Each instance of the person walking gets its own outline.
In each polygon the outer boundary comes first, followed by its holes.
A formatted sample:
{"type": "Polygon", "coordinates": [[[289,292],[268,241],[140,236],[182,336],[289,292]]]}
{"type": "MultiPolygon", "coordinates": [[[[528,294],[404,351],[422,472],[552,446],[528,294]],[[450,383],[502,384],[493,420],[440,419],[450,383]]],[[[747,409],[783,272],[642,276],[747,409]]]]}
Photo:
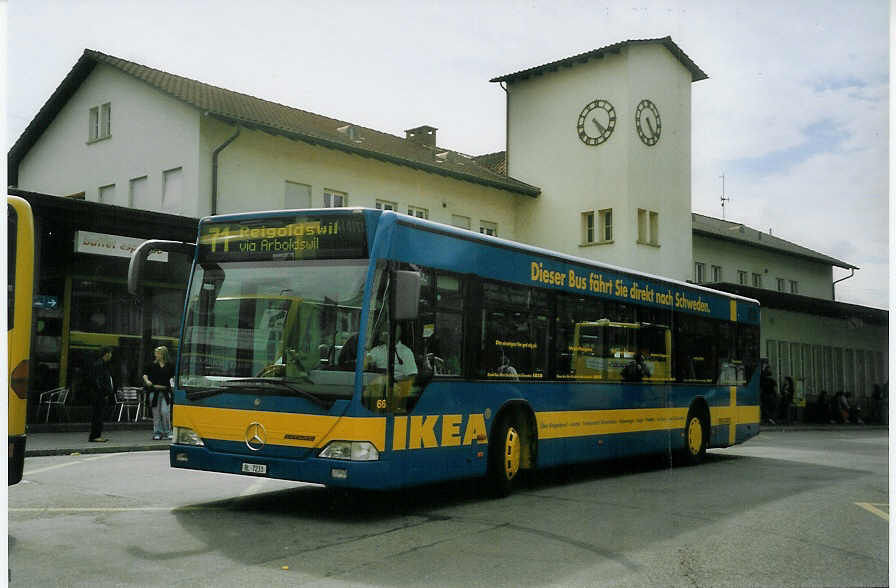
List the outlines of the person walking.
{"type": "Polygon", "coordinates": [[[794,395],[795,389],[794,382],[791,376],[786,376],[781,387],[781,392],[779,416],[788,425],[792,424],[795,416],[794,395]]]}
{"type": "Polygon", "coordinates": [[[174,368],[170,361],[168,349],[164,346],[160,346],[154,349],[154,360],[143,376],[144,385],[150,393],[151,403],[153,410],[153,440],[171,439],[171,412],[172,396],[170,382],[174,375],[174,368]]]}
{"type": "Polygon", "coordinates": [[[113,347],[102,347],[100,357],[92,364],[91,381],[92,387],[91,406],[91,426],[88,442],[104,442],[108,441],[102,434],[106,397],[113,395],[114,385],[109,365],[113,354],[113,347]]]}

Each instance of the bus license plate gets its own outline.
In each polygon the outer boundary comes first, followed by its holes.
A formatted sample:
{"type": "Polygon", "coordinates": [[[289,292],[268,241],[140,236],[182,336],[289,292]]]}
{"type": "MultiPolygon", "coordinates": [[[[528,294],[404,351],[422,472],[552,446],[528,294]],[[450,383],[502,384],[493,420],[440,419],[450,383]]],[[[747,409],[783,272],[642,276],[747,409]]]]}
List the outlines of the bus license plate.
{"type": "Polygon", "coordinates": [[[267,474],[267,466],[264,464],[242,463],[242,472],[246,473],[261,474],[267,474]]]}

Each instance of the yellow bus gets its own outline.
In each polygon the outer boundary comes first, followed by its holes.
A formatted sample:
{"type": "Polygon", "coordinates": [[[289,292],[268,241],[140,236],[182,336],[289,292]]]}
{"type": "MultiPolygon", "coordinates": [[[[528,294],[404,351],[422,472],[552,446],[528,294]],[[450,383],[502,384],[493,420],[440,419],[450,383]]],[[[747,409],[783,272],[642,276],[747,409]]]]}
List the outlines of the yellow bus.
{"type": "Polygon", "coordinates": [[[8,294],[8,400],[9,422],[8,426],[9,452],[8,485],[16,484],[21,480],[23,472],[26,436],[26,420],[32,321],[32,306],[35,262],[34,251],[34,225],[31,207],[25,199],[7,195],[8,278],[7,282],[8,294]]]}

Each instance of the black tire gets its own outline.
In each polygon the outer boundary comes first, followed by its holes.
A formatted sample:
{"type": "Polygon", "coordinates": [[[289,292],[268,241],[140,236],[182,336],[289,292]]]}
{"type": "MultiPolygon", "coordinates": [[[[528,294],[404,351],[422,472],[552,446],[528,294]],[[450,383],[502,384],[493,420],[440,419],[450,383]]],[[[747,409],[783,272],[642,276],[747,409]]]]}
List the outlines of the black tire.
{"type": "Polygon", "coordinates": [[[488,477],[492,492],[498,497],[508,496],[512,491],[515,480],[518,476],[521,463],[522,443],[519,424],[507,414],[497,423],[489,449],[488,477]]]}
{"type": "Polygon", "coordinates": [[[704,461],[708,444],[707,425],[704,421],[704,417],[697,411],[692,408],[689,412],[686,421],[684,433],[685,441],[685,445],[682,453],[684,463],[688,465],[697,465],[704,461]]]}

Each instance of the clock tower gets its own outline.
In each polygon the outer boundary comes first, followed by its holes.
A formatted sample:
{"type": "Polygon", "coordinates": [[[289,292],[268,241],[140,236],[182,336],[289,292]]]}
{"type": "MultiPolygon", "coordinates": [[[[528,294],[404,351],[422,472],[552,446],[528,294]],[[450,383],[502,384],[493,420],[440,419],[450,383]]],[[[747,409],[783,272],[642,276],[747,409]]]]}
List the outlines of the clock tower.
{"type": "Polygon", "coordinates": [[[507,171],[509,176],[541,187],[541,195],[521,203],[517,213],[516,237],[523,242],[684,281],[692,278],[691,207],[691,83],[708,77],[669,37],[658,39],[627,41],[490,80],[503,84],[507,99],[507,171]]]}

